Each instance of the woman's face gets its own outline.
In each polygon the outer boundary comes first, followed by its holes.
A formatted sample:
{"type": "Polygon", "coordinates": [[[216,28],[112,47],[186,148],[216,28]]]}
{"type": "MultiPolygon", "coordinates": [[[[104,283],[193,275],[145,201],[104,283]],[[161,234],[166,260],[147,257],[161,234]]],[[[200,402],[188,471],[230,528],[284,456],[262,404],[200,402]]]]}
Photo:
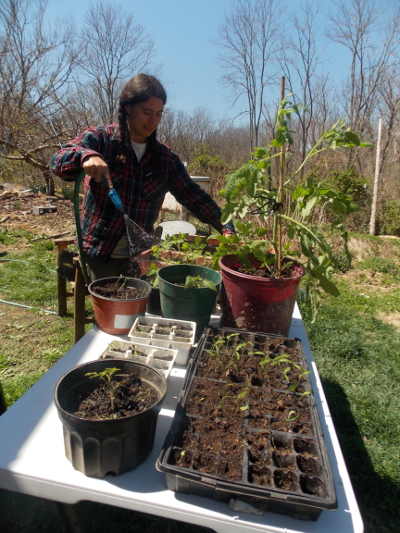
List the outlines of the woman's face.
{"type": "Polygon", "coordinates": [[[127,123],[131,141],[132,140],[139,143],[145,143],[147,139],[157,127],[161,120],[164,107],[163,101],[157,97],[153,96],[144,102],[138,103],[133,105],[129,104],[125,106],[125,108],[128,114],[127,123]]]}

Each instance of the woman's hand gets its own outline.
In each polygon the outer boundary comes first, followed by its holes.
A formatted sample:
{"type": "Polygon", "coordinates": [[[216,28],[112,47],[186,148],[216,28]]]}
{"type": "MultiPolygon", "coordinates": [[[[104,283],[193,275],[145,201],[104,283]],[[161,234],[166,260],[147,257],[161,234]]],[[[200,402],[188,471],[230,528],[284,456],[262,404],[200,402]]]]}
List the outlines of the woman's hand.
{"type": "Polygon", "coordinates": [[[104,176],[110,189],[114,188],[113,187],[112,182],[108,167],[104,160],[98,156],[92,156],[84,160],[82,166],[86,174],[91,177],[97,182],[101,182],[102,175],[104,176]]]}

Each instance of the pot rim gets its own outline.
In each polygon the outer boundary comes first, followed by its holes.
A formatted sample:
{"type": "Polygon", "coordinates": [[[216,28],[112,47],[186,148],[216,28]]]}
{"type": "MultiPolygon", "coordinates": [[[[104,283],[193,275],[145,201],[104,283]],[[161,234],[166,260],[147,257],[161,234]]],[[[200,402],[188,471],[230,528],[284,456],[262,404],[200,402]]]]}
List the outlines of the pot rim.
{"type": "Polygon", "coordinates": [[[140,298],[122,299],[116,299],[107,297],[97,294],[93,291],[93,287],[96,283],[103,282],[111,281],[112,280],[116,281],[120,278],[116,276],[110,276],[112,277],[100,278],[95,280],[88,285],[88,290],[91,296],[100,299],[107,301],[120,302],[128,302],[141,301],[147,299],[151,291],[151,287],[149,283],[139,278],[125,277],[126,280],[133,280],[139,282],[139,285],[142,285],[144,289],[147,289],[146,295],[140,298]]]}
{"type": "MultiPolygon", "coordinates": [[[[116,424],[121,424],[121,421],[136,417],[137,415],[130,417],[93,420],[95,419],[83,419],[64,409],[60,404],[58,397],[58,391],[62,381],[68,377],[73,372],[85,366],[100,362],[101,360],[97,359],[76,366],[65,373],[61,377],[57,382],[54,391],[53,399],[56,406],[57,411],[70,418],[81,420],[86,423],[94,424],[98,424],[106,422],[116,424]]],[[[158,377],[160,377],[164,387],[165,391],[161,398],[144,412],[145,412],[162,402],[166,394],[168,385],[166,378],[156,369],[146,364],[136,361],[122,360],[125,365],[127,364],[148,369],[158,377]]],[[[102,360],[110,365],[114,363],[118,364],[117,360],[102,360]]],[[[88,381],[91,379],[89,376],[88,381]]]]}
{"type": "MultiPolygon", "coordinates": [[[[191,267],[207,271],[210,271],[219,275],[219,281],[215,284],[217,287],[221,285],[222,281],[222,277],[221,273],[204,265],[200,265],[188,263],[183,263],[179,264],[173,265],[168,265],[160,268],[158,271],[159,280],[168,285],[173,286],[177,286],[176,283],[170,282],[172,281],[167,280],[162,277],[162,273],[167,269],[178,269],[181,267],[191,267]]],[[[192,290],[204,290],[208,291],[212,289],[205,287],[193,287],[190,289],[184,289],[185,291],[192,290]]],[[[184,283],[186,276],[182,276],[182,282],[184,283]]]]}
{"type": "MultiPolygon", "coordinates": [[[[218,262],[222,273],[230,272],[239,277],[247,279],[260,280],[267,282],[280,282],[297,280],[303,277],[306,272],[304,266],[300,263],[294,259],[287,257],[282,258],[285,261],[290,261],[301,267],[301,273],[298,275],[290,277],[275,278],[249,275],[238,271],[224,264],[223,260],[229,260],[233,258],[240,263],[240,261],[235,254],[227,254],[219,259],[218,262]]],[[[252,256],[254,259],[256,257],[252,256]]]]}

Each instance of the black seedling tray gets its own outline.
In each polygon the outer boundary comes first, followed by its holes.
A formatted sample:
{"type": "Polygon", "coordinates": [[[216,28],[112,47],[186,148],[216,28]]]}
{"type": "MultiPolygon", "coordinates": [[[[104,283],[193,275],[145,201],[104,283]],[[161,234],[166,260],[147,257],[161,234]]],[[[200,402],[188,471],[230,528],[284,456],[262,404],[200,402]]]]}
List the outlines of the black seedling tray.
{"type": "MultiPolygon", "coordinates": [[[[202,496],[226,503],[235,498],[244,501],[259,510],[279,513],[306,520],[316,520],[324,508],[331,510],[338,508],[331,470],[315,401],[308,376],[303,376],[301,393],[289,389],[290,383],[279,390],[258,379],[248,379],[247,384],[248,395],[243,407],[231,400],[236,406],[240,425],[237,431],[239,445],[238,452],[243,465],[239,476],[233,477],[230,464],[224,463],[225,453],[223,444],[220,452],[210,449],[208,453],[201,446],[203,441],[209,437],[208,430],[201,432],[198,428],[204,421],[209,429],[219,419],[224,417],[223,411],[214,409],[194,414],[191,410],[191,395],[201,379],[204,383],[204,391],[220,387],[223,391],[236,389],[241,384],[225,385],[237,377],[234,372],[226,372],[226,378],[216,379],[198,375],[216,335],[229,336],[237,344],[250,343],[246,347],[257,346],[264,341],[267,346],[270,339],[272,345],[282,343],[284,353],[287,348],[298,353],[297,361],[305,370],[307,366],[301,341],[297,339],[288,339],[274,335],[246,332],[242,330],[207,328],[200,340],[189,368],[170,430],[156,463],[157,469],[166,474],[167,487],[173,491],[202,496]],[[264,410],[257,404],[257,418],[252,397],[260,393],[265,394],[268,400],[263,405],[281,406],[286,401],[301,402],[309,415],[308,422],[300,425],[297,420],[287,421],[286,428],[274,429],[274,415],[264,410]],[[183,447],[183,438],[188,433],[194,437],[190,445],[183,447]],[[286,481],[290,481],[290,489],[286,488],[286,481]],[[261,423],[263,427],[255,427],[261,423]],[[177,464],[183,462],[184,466],[177,464]]],[[[226,428],[232,423],[232,413],[226,413],[226,428]]],[[[251,362],[262,356],[253,354],[251,362]]]]}

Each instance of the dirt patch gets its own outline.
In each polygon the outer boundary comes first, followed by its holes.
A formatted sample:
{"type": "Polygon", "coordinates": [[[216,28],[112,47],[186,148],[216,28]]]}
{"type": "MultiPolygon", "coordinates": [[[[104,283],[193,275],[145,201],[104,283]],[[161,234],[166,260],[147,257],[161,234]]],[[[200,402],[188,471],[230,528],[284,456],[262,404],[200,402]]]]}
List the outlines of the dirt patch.
{"type": "Polygon", "coordinates": [[[0,189],[0,229],[14,230],[17,228],[35,233],[47,235],[55,235],[61,233],[70,232],[73,236],[75,229],[75,225],[73,203],[69,200],[55,196],[49,197],[42,194],[36,194],[15,190],[0,189]],[[33,214],[34,207],[47,207],[49,206],[57,208],[57,212],[53,213],[33,214]]]}
{"type": "Polygon", "coordinates": [[[390,314],[388,315],[381,312],[381,313],[378,314],[378,318],[383,321],[390,324],[396,326],[399,330],[400,328],[400,313],[396,313],[390,314]]]}

